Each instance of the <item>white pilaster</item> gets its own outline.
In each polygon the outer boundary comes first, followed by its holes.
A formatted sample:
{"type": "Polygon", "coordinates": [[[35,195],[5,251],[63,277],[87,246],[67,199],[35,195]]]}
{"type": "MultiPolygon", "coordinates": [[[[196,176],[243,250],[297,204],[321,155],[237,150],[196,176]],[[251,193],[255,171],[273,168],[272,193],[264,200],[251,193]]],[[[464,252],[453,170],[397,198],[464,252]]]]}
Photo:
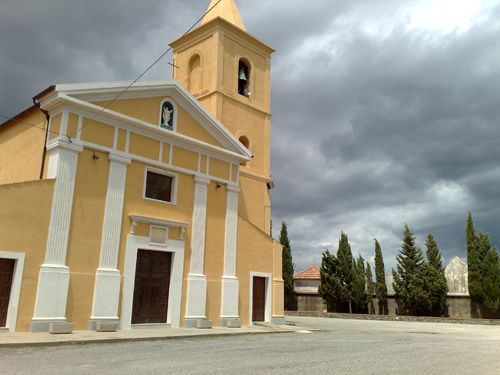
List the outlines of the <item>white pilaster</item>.
{"type": "Polygon", "coordinates": [[[224,274],[222,281],[221,314],[219,324],[221,326],[226,326],[226,320],[238,318],[239,283],[236,274],[236,259],[237,237],[238,196],[241,189],[237,187],[226,185],[226,214],[225,239],[224,274]]]}
{"type": "Polygon", "coordinates": [[[78,155],[83,150],[82,146],[58,138],[47,144],[47,149],[50,153],[48,171],[48,178],[55,178],[51,215],[46,250],[45,261],[40,270],[34,316],[30,328],[31,332],[48,331],[50,322],[57,322],[66,321],[65,315],[69,283],[69,268],[65,265],[70,225],[78,155]]]}
{"type": "Polygon", "coordinates": [[[99,267],[96,272],[92,313],[89,323],[89,329],[95,329],[96,321],[118,321],[118,309],[121,279],[120,272],[117,268],[119,250],[125,188],[127,165],[131,163],[131,159],[109,154],[108,158],[110,162],[103,228],[101,245],[100,262],[99,267]]]}
{"type": "Polygon", "coordinates": [[[187,291],[186,314],[184,324],[185,327],[191,327],[196,319],[201,319],[205,318],[207,285],[207,281],[204,272],[205,237],[206,229],[207,186],[211,182],[207,179],[195,177],[194,209],[193,213],[192,234],[191,244],[192,242],[190,269],[187,282],[187,291]]]}

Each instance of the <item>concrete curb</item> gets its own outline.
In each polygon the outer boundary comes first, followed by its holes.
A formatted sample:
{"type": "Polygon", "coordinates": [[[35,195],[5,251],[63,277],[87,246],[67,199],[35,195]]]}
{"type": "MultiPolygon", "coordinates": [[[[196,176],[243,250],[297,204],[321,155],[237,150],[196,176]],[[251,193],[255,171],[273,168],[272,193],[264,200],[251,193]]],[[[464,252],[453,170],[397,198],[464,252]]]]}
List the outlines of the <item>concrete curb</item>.
{"type": "Polygon", "coordinates": [[[291,317],[296,316],[325,318],[338,319],[366,320],[391,321],[418,322],[437,323],[458,324],[481,325],[500,325],[500,320],[484,319],[463,319],[457,318],[435,317],[400,316],[395,316],[377,315],[330,313],[304,312],[297,312],[290,311],[285,312],[285,316],[291,317]]]}
{"type": "Polygon", "coordinates": [[[132,337],[109,338],[95,339],[84,339],[66,340],[67,336],[66,334],[63,341],[44,341],[22,342],[0,342],[0,349],[16,349],[29,348],[52,347],[80,345],[103,344],[138,342],[175,340],[178,339],[196,339],[203,338],[224,337],[237,336],[274,334],[281,333],[293,333],[297,331],[294,329],[273,329],[275,330],[250,332],[246,331],[240,332],[236,331],[232,332],[219,332],[198,334],[176,335],[154,336],[132,337]]]}

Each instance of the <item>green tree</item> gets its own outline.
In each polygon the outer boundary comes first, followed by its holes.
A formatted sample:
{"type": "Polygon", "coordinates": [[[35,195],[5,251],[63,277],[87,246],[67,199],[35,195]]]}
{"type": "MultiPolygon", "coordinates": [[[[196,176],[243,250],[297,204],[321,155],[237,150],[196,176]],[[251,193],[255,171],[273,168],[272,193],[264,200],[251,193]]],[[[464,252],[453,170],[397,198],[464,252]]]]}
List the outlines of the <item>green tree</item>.
{"type": "Polygon", "coordinates": [[[397,262],[396,270],[393,269],[394,280],[393,285],[396,296],[400,298],[404,308],[409,310],[416,315],[423,315],[431,309],[431,304],[428,295],[423,287],[423,279],[422,268],[424,263],[422,249],[415,246],[415,238],[405,223],[403,243],[396,258],[397,262]]]}
{"type": "Polygon", "coordinates": [[[338,281],[339,279],[341,300],[347,302],[349,306],[349,312],[352,313],[352,298],[353,276],[353,259],[350,244],[349,244],[347,235],[343,232],[341,232],[341,236],[339,240],[339,245],[337,253],[337,257],[339,264],[337,275],[338,281]]]}
{"type": "Polygon", "coordinates": [[[353,260],[353,265],[352,269],[353,277],[351,289],[352,291],[352,300],[358,313],[365,313],[367,306],[366,278],[364,263],[364,260],[360,254],[357,260],[353,260]]]}
{"type": "Polygon", "coordinates": [[[332,310],[334,306],[338,306],[342,299],[341,292],[341,286],[337,277],[339,262],[337,258],[326,249],[326,251],[322,253],[322,261],[320,271],[320,276],[321,280],[320,285],[318,288],[318,295],[324,299],[327,302],[328,310],[332,310]]]}
{"type": "Polygon", "coordinates": [[[481,265],[482,284],[484,292],[483,304],[490,313],[493,314],[499,309],[500,299],[500,262],[496,247],[488,249],[488,250],[484,259],[481,265]]]}
{"type": "Polygon", "coordinates": [[[368,261],[366,264],[366,268],[365,275],[367,286],[366,291],[367,295],[367,299],[368,313],[370,314],[374,314],[375,312],[373,304],[373,296],[375,293],[375,285],[373,281],[373,277],[370,265],[368,261]]]}
{"type": "Polygon", "coordinates": [[[286,223],[283,220],[280,234],[279,239],[280,244],[283,246],[282,257],[282,276],[284,283],[284,299],[285,307],[289,309],[293,301],[293,293],[294,279],[293,277],[294,269],[291,251],[291,247],[290,242],[288,236],[288,232],[286,223]]]}
{"type": "Polygon", "coordinates": [[[375,292],[378,300],[381,303],[385,303],[387,300],[387,286],[385,276],[385,268],[382,254],[381,249],[379,242],[375,238],[375,266],[376,284],[376,288],[375,292]]]}
{"type": "Polygon", "coordinates": [[[475,232],[474,226],[471,213],[469,211],[466,227],[467,265],[468,263],[468,286],[471,299],[475,302],[480,304],[483,303],[484,297],[482,286],[480,270],[480,264],[478,251],[479,249],[479,239],[475,232]]]}
{"type": "Polygon", "coordinates": [[[351,250],[346,233],[341,232],[341,236],[339,240],[339,245],[336,256],[332,254],[327,250],[323,253],[321,272],[321,283],[318,292],[321,297],[330,304],[329,308],[332,308],[334,304],[338,308],[344,302],[348,304],[350,313],[352,313],[352,299],[353,277],[353,260],[351,250]]]}
{"type": "Polygon", "coordinates": [[[441,255],[435,240],[430,233],[427,235],[426,248],[427,262],[424,263],[422,269],[422,278],[424,285],[424,289],[428,295],[430,305],[430,309],[429,313],[436,314],[442,312],[446,305],[446,299],[448,291],[448,287],[445,275],[445,269],[442,264],[441,255]]]}

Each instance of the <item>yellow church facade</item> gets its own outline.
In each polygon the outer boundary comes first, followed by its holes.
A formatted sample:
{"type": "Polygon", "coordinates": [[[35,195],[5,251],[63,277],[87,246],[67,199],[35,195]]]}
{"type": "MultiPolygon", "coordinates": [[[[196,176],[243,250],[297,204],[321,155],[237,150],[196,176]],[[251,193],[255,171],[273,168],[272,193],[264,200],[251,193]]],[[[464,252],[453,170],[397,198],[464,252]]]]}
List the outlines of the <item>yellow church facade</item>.
{"type": "Polygon", "coordinates": [[[116,82],[54,85],[34,97],[34,106],[0,126],[0,331],[48,331],[50,323],[73,323],[76,330],[95,329],[98,323],[118,323],[119,329],[147,327],[195,327],[198,320],[213,319],[214,325],[226,326],[230,320],[241,320],[244,326],[259,321],[285,325],[281,268],[281,247],[270,235],[270,199],[272,183],[270,175],[270,58],[273,50],[246,32],[233,0],[222,0],[205,18],[200,26],[173,43],[173,79],[152,81],[116,82]]]}

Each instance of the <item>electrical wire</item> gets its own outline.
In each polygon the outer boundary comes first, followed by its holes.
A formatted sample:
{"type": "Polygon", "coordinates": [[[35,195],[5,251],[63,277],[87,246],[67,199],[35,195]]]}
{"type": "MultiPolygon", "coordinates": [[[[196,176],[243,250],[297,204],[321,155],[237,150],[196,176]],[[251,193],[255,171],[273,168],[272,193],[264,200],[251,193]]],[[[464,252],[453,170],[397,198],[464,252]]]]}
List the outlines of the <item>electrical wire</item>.
{"type": "MultiPolygon", "coordinates": [[[[151,65],[137,78],[126,88],[109,103],[104,107],[91,119],[86,122],[81,128],[77,130],[75,134],[68,136],[70,138],[76,136],[86,126],[96,118],[113,103],[127,91],[141,78],[155,65],[173,48],[169,47],[155,62],[151,65]]],[[[207,10],[204,15],[197,20],[181,37],[182,38],[192,30],[205,16],[219,4],[223,0],[218,0],[211,8],[207,10]]]]}
{"type": "MultiPolygon", "coordinates": [[[[89,120],[79,129],[73,135],[67,136],[63,134],[53,131],[49,130],[49,132],[55,134],[68,137],[70,141],[73,136],[73,138],[86,126],[96,118],[106,109],[126,92],[155,65],[173,48],[170,47],[151,65],[137,78],[126,88],[109,103],[98,112],[93,118],[89,120]]],[[[223,0],[220,0],[204,13],[204,15],[197,20],[181,37],[182,38],[187,34],[212,10],[223,0]]],[[[17,119],[0,114],[0,117],[6,118],[6,119],[34,127],[43,130],[47,129],[29,123],[18,120],[17,119]]]]}

